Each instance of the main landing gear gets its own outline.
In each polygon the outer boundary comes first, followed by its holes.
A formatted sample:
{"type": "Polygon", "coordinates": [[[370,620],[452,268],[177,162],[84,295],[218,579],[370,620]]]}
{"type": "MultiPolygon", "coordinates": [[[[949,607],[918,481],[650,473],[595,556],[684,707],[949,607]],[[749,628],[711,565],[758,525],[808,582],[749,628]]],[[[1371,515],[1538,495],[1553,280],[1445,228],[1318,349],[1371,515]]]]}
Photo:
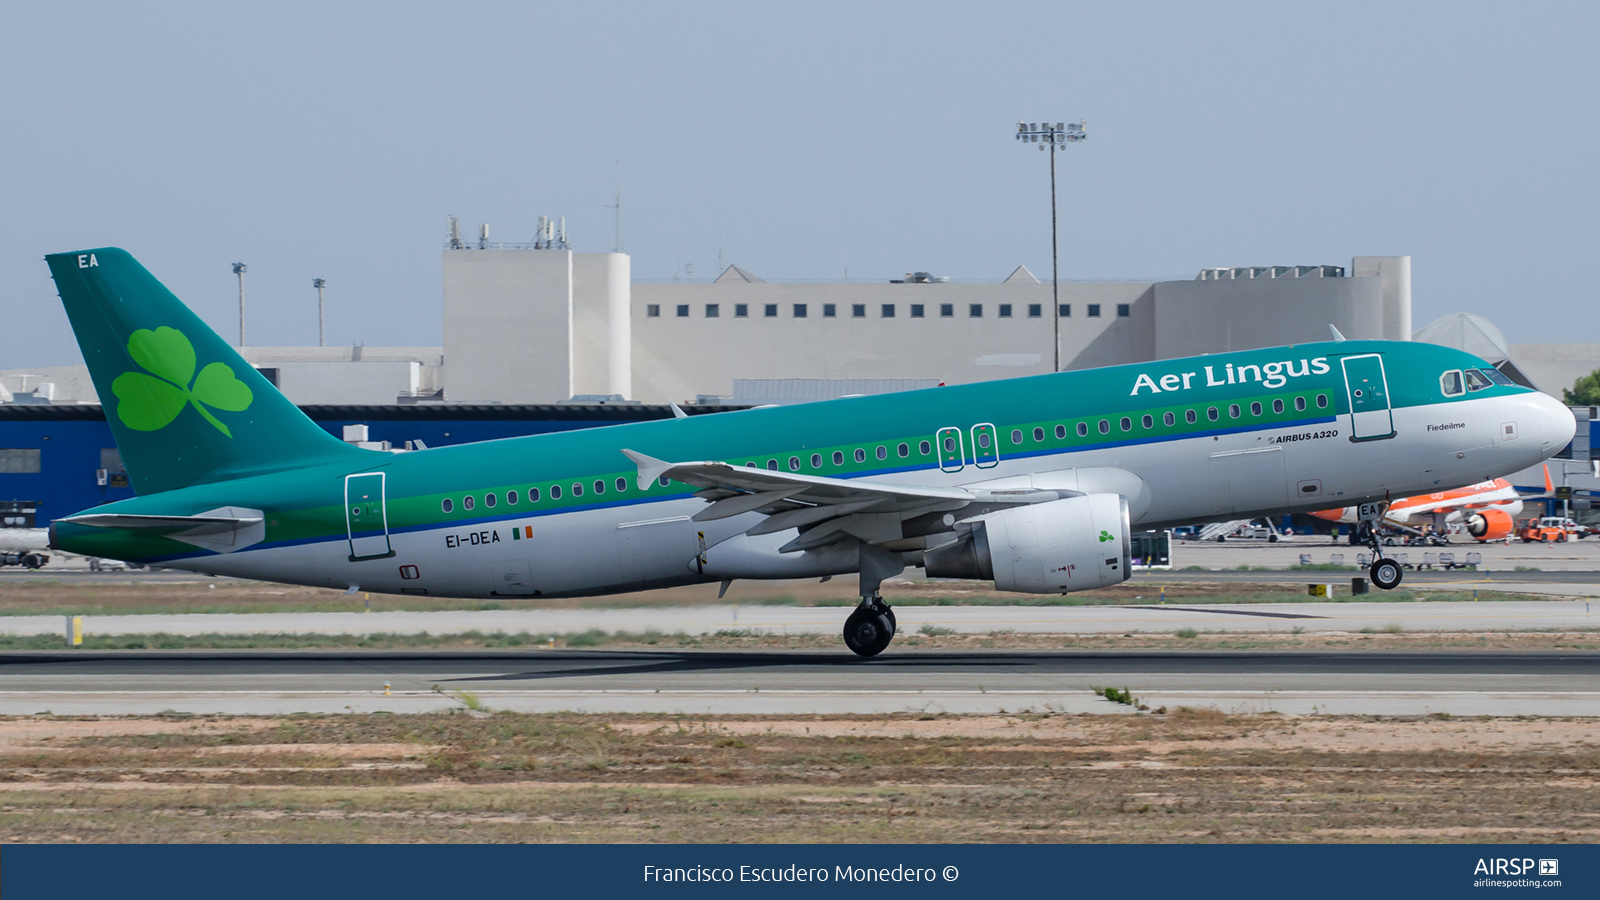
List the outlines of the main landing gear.
{"type": "Polygon", "coordinates": [[[1381,545],[1375,528],[1368,524],[1364,526],[1364,535],[1373,551],[1374,559],[1369,569],[1369,578],[1375,586],[1384,590],[1392,590],[1402,582],[1403,570],[1398,562],[1392,559],[1384,558],[1381,545]]]}
{"type": "Polygon", "coordinates": [[[876,656],[889,646],[896,629],[895,614],[876,592],[872,596],[863,598],[862,602],[847,619],[843,631],[845,643],[856,655],[866,658],[876,656]]]}
{"type": "Polygon", "coordinates": [[[896,631],[896,620],[894,612],[884,601],[879,590],[882,581],[903,571],[904,563],[901,555],[863,542],[860,546],[860,603],[847,619],[843,631],[844,640],[849,649],[862,658],[872,658],[888,647],[896,631]]]}

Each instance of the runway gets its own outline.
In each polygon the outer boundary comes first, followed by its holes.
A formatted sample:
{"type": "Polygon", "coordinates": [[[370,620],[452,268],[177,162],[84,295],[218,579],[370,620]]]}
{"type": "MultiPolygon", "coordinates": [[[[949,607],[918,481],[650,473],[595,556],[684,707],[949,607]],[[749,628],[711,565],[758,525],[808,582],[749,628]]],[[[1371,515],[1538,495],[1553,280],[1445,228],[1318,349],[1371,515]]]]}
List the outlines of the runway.
{"type": "MultiPolygon", "coordinates": [[[[1154,591],[1144,604],[1121,606],[895,606],[901,634],[909,635],[926,625],[966,633],[997,632],[1072,634],[1168,633],[1188,627],[1201,632],[1260,633],[1300,631],[1310,633],[1377,631],[1396,626],[1407,632],[1572,631],[1600,628],[1600,601],[1384,602],[1327,602],[1280,604],[1160,604],[1154,591]]],[[[170,614],[84,616],[85,635],[160,634],[449,634],[467,631],[564,635],[596,630],[604,632],[708,634],[730,629],[775,634],[838,633],[848,612],[847,608],[724,604],[698,606],[375,612],[170,614]]],[[[0,635],[61,635],[61,616],[2,616],[0,635]]]]}
{"type": "Polygon", "coordinates": [[[526,652],[41,652],[0,654],[0,714],[29,715],[47,711],[59,715],[186,713],[257,714],[436,711],[481,705],[491,710],[695,714],[988,713],[1038,712],[1128,714],[1134,710],[1091,693],[1096,685],[1128,688],[1149,708],[1184,706],[1292,714],[1600,716],[1600,656],[1557,652],[1490,652],[1346,653],[1324,652],[1065,652],[893,653],[862,662],[845,653],[759,652],[607,652],[559,650],[526,652]]]}

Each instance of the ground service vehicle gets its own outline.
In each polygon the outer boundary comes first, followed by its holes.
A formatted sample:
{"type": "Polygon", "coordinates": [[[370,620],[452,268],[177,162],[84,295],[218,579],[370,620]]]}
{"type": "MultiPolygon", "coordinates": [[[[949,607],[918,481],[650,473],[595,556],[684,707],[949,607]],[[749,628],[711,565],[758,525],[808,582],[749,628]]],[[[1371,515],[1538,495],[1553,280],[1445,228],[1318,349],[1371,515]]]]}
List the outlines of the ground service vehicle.
{"type": "Polygon", "coordinates": [[[1532,518],[1522,520],[1516,535],[1524,542],[1562,542],[1582,536],[1582,527],[1569,518],[1563,517],[1544,517],[1536,519],[1532,518]]]}

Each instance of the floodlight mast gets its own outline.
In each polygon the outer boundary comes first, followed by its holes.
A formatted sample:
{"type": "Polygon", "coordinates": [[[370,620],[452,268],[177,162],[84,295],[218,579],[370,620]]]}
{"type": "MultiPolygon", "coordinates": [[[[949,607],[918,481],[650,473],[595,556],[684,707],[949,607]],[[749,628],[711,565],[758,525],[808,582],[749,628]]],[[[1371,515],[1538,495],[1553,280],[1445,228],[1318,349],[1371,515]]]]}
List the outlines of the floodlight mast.
{"type": "Polygon", "coordinates": [[[1029,123],[1018,121],[1016,140],[1029,143],[1038,143],[1041,151],[1049,149],[1050,169],[1052,232],[1052,286],[1054,337],[1053,353],[1054,357],[1053,370],[1060,371],[1060,317],[1055,159],[1057,148],[1068,143],[1075,143],[1088,139],[1085,129],[1086,123],[1080,119],[1080,123],[1029,123]]]}
{"type": "Polygon", "coordinates": [[[326,283],[324,278],[318,277],[313,279],[313,286],[317,291],[318,297],[319,319],[319,347],[325,346],[324,318],[324,304],[323,293],[326,283]]]}
{"type": "Polygon", "coordinates": [[[247,271],[247,265],[241,262],[234,262],[232,266],[232,272],[238,277],[239,293],[239,347],[243,348],[245,344],[245,304],[243,284],[243,276],[247,271]]]}

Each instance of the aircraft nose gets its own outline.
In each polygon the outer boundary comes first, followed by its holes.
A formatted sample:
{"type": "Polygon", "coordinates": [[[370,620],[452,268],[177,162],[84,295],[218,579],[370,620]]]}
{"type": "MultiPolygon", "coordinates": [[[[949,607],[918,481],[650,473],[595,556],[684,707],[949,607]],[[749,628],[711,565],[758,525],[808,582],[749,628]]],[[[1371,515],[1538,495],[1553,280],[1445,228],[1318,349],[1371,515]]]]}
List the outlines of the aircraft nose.
{"type": "Polygon", "coordinates": [[[1551,454],[1558,452],[1569,444],[1575,436],[1577,425],[1575,417],[1570,409],[1554,398],[1542,393],[1533,394],[1536,421],[1542,449],[1551,454]]]}

